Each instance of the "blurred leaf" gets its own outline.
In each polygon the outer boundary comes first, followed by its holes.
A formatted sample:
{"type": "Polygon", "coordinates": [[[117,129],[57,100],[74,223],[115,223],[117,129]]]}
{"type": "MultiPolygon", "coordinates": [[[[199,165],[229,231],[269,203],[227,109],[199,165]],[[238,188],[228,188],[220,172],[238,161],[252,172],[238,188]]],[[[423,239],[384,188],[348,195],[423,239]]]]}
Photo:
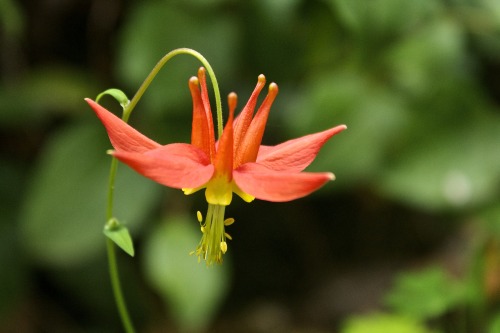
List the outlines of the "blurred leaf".
{"type": "Polygon", "coordinates": [[[16,1],[8,0],[0,0],[0,24],[3,28],[3,30],[7,36],[12,37],[10,36],[18,37],[23,33],[25,23],[20,6],[16,1]]]}
{"type": "Polygon", "coordinates": [[[18,82],[15,82],[0,89],[0,126],[10,126],[22,124],[39,122],[47,116],[49,112],[58,112],[67,113],[81,109],[83,96],[88,95],[89,91],[95,91],[89,82],[85,80],[85,75],[81,72],[68,68],[46,68],[35,71],[31,71],[30,74],[18,82]]]}
{"type": "Polygon", "coordinates": [[[435,14],[441,6],[439,2],[435,0],[405,1],[395,0],[373,0],[368,2],[364,0],[329,0],[328,2],[337,14],[341,21],[348,29],[354,35],[367,37],[362,41],[371,42],[370,39],[379,42],[384,39],[388,40],[401,33],[408,32],[413,28],[435,14]]]}
{"type": "Polygon", "coordinates": [[[109,221],[107,222],[104,228],[103,233],[119,247],[128,254],[133,257],[135,252],[134,253],[134,248],[132,239],[128,230],[128,229],[121,224],[114,217],[109,221]]]}
{"type": "Polygon", "coordinates": [[[2,267],[2,271],[0,275],[0,328],[3,320],[7,318],[11,313],[10,313],[20,301],[21,296],[28,291],[28,273],[29,273],[27,261],[23,255],[19,245],[17,231],[13,224],[0,224],[0,267],[2,267]]]}
{"type": "Polygon", "coordinates": [[[500,239],[500,203],[498,203],[482,211],[480,215],[482,219],[481,226],[483,227],[487,234],[500,239]]]}
{"type": "Polygon", "coordinates": [[[489,326],[488,333],[500,333],[500,314],[497,314],[491,321],[489,326]]]}
{"type": "Polygon", "coordinates": [[[433,93],[439,86],[452,84],[458,75],[462,75],[467,68],[465,49],[465,37],[461,28],[455,21],[443,18],[427,24],[418,30],[402,39],[386,52],[385,57],[389,69],[389,74],[398,85],[412,96],[433,93]],[[436,80],[436,76],[440,76],[440,80],[436,80]]]}
{"type": "MultiPolygon", "coordinates": [[[[21,222],[25,246],[36,259],[51,265],[70,265],[87,260],[104,250],[105,239],[102,234],[102,229],[105,223],[105,210],[110,159],[105,153],[107,147],[104,130],[96,122],[91,125],[84,125],[70,127],[54,136],[43,151],[26,199],[21,222]]],[[[114,214],[123,218],[131,229],[137,229],[154,203],[161,187],[154,183],[141,177],[126,167],[121,166],[118,170],[116,182],[115,205],[114,214]]]]}
{"type": "Polygon", "coordinates": [[[372,315],[359,316],[350,318],[344,325],[340,333],[431,333],[431,331],[424,326],[413,319],[397,315],[383,314],[370,314],[372,315]]]}
{"type": "Polygon", "coordinates": [[[314,78],[303,98],[293,105],[292,114],[288,113],[286,119],[294,128],[293,136],[298,136],[322,130],[340,124],[346,124],[348,129],[337,136],[324,146],[309,170],[326,171],[332,171],[337,175],[336,186],[351,185],[356,182],[372,180],[383,167],[386,152],[403,132],[411,118],[401,97],[371,83],[369,79],[355,72],[344,71],[314,78]]]}
{"type": "Polygon", "coordinates": [[[271,1],[263,0],[259,0],[254,3],[259,7],[259,14],[263,16],[267,16],[268,20],[273,22],[275,29],[279,29],[283,27],[291,28],[294,23],[295,14],[300,4],[300,0],[277,0],[271,1]]]}
{"type": "Polygon", "coordinates": [[[195,218],[189,219],[182,217],[172,217],[156,227],[147,241],[144,253],[145,257],[145,273],[152,286],[156,289],[165,302],[169,304],[169,308],[178,324],[183,329],[194,330],[206,328],[216,313],[221,302],[225,296],[229,286],[228,265],[227,261],[222,265],[207,267],[204,262],[198,263],[196,258],[188,254],[195,249],[201,237],[198,223],[195,218]]]}
{"type": "MultiPolygon", "coordinates": [[[[118,60],[117,69],[122,82],[126,82],[128,86],[137,89],[158,61],[171,50],[181,47],[187,47],[192,48],[203,54],[211,64],[219,79],[234,71],[237,33],[236,22],[231,17],[219,14],[211,16],[209,11],[201,10],[188,12],[178,5],[162,1],[145,1],[136,3],[131,11],[132,15],[127,21],[122,38],[120,56],[118,60]]],[[[157,115],[162,114],[167,110],[174,113],[176,109],[189,116],[191,102],[187,83],[190,76],[196,75],[201,63],[193,57],[183,55],[169,62],[156,77],[141,102],[146,105],[145,109],[157,115]]]]}
{"type": "Polygon", "coordinates": [[[498,142],[500,142],[500,119],[495,115],[479,114],[472,117],[462,116],[459,123],[435,124],[428,123],[428,129],[420,136],[420,141],[406,147],[394,164],[386,168],[385,173],[380,179],[381,191],[392,197],[430,210],[458,207],[472,207],[492,200],[498,192],[497,185],[500,181],[500,155],[498,151],[498,142]]]}
{"type": "Polygon", "coordinates": [[[403,273],[397,278],[394,289],[388,293],[385,302],[397,312],[403,315],[420,320],[426,320],[435,318],[451,310],[458,305],[463,303],[466,296],[466,291],[464,286],[457,282],[450,279],[440,267],[431,268],[415,273],[403,273]]]}
{"type": "Polygon", "coordinates": [[[22,164],[3,158],[0,161],[0,268],[0,327],[2,327],[2,322],[8,318],[21,300],[21,298],[28,290],[28,273],[29,275],[28,263],[23,252],[20,247],[18,221],[19,210],[25,185],[24,175],[26,170],[22,164]]]}
{"type": "Polygon", "coordinates": [[[0,266],[2,270],[0,274],[0,327],[3,327],[3,322],[12,322],[11,316],[22,307],[25,297],[30,293],[30,276],[29,261],[26,259],[19,243],[18,231],[15,225],[11,224],[4,224],[0,223],[0,266]]]}

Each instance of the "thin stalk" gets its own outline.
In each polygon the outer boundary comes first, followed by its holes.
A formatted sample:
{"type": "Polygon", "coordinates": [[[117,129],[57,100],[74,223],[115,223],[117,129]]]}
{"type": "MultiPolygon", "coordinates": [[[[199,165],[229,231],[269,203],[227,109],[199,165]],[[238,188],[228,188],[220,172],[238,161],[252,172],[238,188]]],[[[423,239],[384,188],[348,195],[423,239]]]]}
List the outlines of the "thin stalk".
{"type": "MultiPolygon", "coordinates": [[[[119,275],[118,267],[116,257],[115,244],[110,238],[106,237],[107,252],[109,269],[110,279],[116,304],[125,332],[130,333],[134,333],[135,331],[127,309],[122,290],[119,275]]],[[[115,182],[116,174],[118,166],[118,162],[116,158],[113,157],[111,162],[108,186],[106,218],[107,224],[113,217],[113,209],[115,182]]]]}
{"type": "Polygon", "coordinates": [[[131,320],[129,315],[122,291],[116,257],[115,244],[111,239],[107,238],[107,250],[109,265],[109,272],[115,300],[125,332],[130,333],[134,333],[135,331],[131,320]]]}
{"type": "Polygon", "coordinates": [[[123,112],[123,121],[128,122],[130,114],[157,74],[168,61],[176,55],[185,54],[193,56],[199,60],[207,70],[211,80],[214,91],[216,107],[217,119],[218,137],[222,136],[223,126],[223,121],[221,97],[216,77],[212,68],[208,61],[197,51],[187,48],[178,48],[167,53],[155,66],[146,78],[132,99],[123,112]]]}

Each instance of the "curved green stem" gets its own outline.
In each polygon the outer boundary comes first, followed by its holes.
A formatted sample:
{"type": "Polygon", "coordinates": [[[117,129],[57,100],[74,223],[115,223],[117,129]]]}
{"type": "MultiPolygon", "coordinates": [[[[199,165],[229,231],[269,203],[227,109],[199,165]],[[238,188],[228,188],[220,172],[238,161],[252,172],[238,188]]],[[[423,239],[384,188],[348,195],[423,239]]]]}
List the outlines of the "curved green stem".
{"type": "Polygon", "coordinates": [[[146,78],[132,99],[123,112],[123,121],[128,122],[130,114],[144,93],[163,66],[172,58],[177,55],[184,54],[193,56],[199,60],[207,70],[208,73],[212,82],[215,97],[217,118],[218,137],[222,136],[223,127],[222,106],[220,92],[215,74],[209,62],[197,51],[187,48],[179,48],[169,52],[158,62],[150,73],[146,78]]]}

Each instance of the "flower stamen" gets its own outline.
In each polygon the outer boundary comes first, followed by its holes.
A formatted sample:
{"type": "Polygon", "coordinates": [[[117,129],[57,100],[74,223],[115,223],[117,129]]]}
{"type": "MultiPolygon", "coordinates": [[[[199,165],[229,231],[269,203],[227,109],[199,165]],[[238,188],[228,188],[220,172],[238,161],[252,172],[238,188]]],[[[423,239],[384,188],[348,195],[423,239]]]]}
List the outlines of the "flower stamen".
{"type": "Polygon", "coordinates": [[[230,225],[235,222],[233,218],[224,219],[225,207],[224,205],[209,204],[209,205],[205,221],[203,221],[201,212],[197,211],[197,218],[200,223],[200,229],[202,233],[202,237],[195,251],[193,251],[189,254],[197,254],[199,262],[202,259],[206,261],[207,266],[217,263],[220,264],[223,260],[223,256],[228,250],[226,239],[233,239],[229,234],[225,232],[225,226],[230,225]]]}

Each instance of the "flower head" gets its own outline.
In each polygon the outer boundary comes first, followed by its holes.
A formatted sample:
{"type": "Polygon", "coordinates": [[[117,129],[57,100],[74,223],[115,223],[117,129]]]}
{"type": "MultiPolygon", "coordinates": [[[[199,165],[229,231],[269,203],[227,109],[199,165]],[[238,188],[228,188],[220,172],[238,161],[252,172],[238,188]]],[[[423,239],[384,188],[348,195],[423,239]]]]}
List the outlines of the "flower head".
{"type": "Polygon", "coordinates": [[[207,90],[205,68],[199,68],[198,77],[193,77],[188,81],[193,101],[193,112],[191,144],[177,143],[162,145],[148,138],[90,99],[86,99],[105,127],[114,149],[112,155],[144,176],[166,186],[182,189],[186,195],[205,188],[205,196],[209,206],[204,223],[200,211],[197,215],[203,235],[199,245],[195,253],[209,264],[222,262],[222,256],[227,250],[226,238],[231,238],[225,231],[225,227],[233,223],[234,219],[224,219],[225,206],[230,205],[234,192],[247,202],[257,199],[276,202],[290,201],[308,195],[319,188],[334,177],[332,173],[311,173],[303,171],[314,159],[323,145],[334,135],[347,128],[344,124],[324,131],[284,142],[275,146],[266,146],[261,144],[265,127],[272,104],[278,93],[278,86],[274,83],[270,84],[267,96],[254,115],[257,99],[266,82],[264,76],[260,75],[254,91],[238,117],[234,117],[237,101],[236,93],[232,93],[228,95],[229,116],[219,141],[215,140],[214,126],[207,90]]]}

